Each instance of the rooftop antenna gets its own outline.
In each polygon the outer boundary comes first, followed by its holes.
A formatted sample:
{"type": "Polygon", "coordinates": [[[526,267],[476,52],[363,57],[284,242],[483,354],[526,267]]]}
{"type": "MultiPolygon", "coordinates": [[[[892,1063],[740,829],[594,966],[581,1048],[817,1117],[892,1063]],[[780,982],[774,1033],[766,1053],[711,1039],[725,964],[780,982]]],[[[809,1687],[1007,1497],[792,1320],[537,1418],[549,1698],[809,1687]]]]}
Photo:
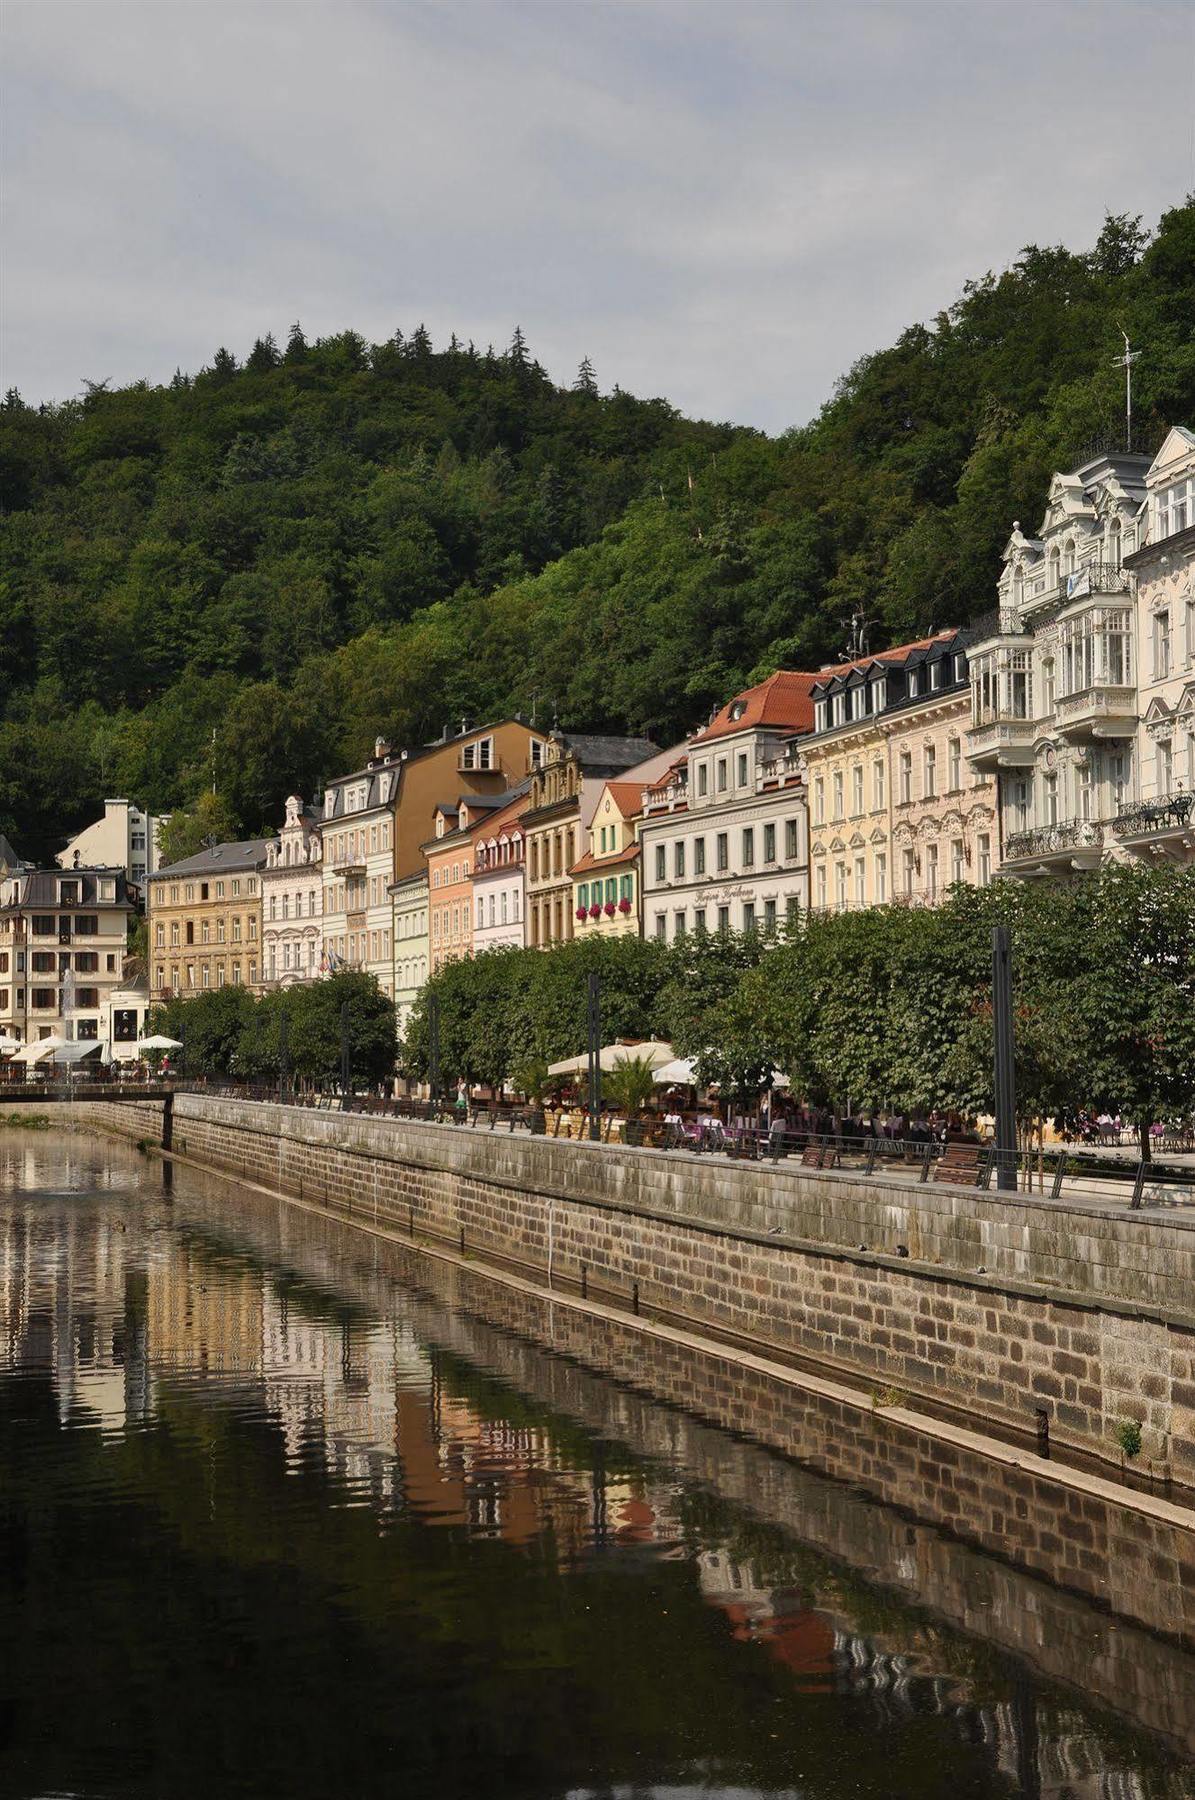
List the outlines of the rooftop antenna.
{"type": "Polygon", "coordinates": [[[1126,453],[1130,453],[1132,446],[1132,430],[1131,425],[1132,413],[1131,376],[1132,364],[1139,359],[1141,352],[1131,350],[1129,335],[1118,321],[1118,327],[1124,340],[1124,352],[1122,356],[1113,359],[1113,366],[1124,368],[1126,384],[1126,453]]]}
{"type": "Polygon", "coordinates": [[[212,775],[211,790],[213,797],[217,794],[216,773],[216,758],[217,730],[213,726],[211,739],[212,759],[212,775]]]}

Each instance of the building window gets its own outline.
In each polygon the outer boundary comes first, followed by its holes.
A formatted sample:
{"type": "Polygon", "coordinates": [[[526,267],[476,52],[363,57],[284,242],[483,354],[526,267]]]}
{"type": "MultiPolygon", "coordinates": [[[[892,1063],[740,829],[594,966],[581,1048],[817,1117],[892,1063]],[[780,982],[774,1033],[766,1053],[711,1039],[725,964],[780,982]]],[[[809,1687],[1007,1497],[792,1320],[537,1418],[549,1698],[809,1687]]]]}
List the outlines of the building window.
{"type": "Polygon", "coordinates": [[[875,893],[876,903],[882,905],[887,903],[887,857],[885,852],[877,852],[875,856],[875,893]]]}
{"type": "Polygon", "coordinates": [[[958,791],[962,785],[962,774],[961,741],[956,737],[951,737],[948,744],[948,779],[950,791],[958,791]]]}
{"type": "Polygon", "coordinates": [[[716,785],[718,793],[724,793],[727,789],[727,760],[719,757],[716,767],[716,785]]]}
{"type": "Polygon", "coordinates": [[[742,830],[742,865],[744,869],[754,867],[754,830],[751,826],[742,830]]]}
{"type": "Polygon", "coordinates": [[[816,828],[822,826],[824,822],[824,777],[816,776],[813,783],[813,822],[816,828]]]}
{"type": "Polygon", "coordinates": [[[901,752],[899,764],[900,784],[900,804],[909,804],[912,800],[912,753],[906,750],[901,752]]]}
{"type": "Polygon", "coordinates": [[[764,907],[764,931],[770,934],[775,933],[777,926],[777,901],[773,898],[765,900],[764,907]]]}
{"type": "Polygon", "coordinates": [[[707,931],[707,920],[705,908],[695,908],[694,919],[694,930],[697,935],[705,935],[707,931]]]}
{"type": "Polygon", "coordinates": [[[684,937],[686,930],[686,912],[683,910],[677,910],[674,916],[674,937],[677,939],[684,937]]]}
{"type": "Polygon", "coordinates": [[[742,912],[742,928],[745,933],[753,932],[756,927],[756,911],[753,903],[744,902],[742,912]]]}
{"type": "Polygon", "coordinates": [[[844,779],[842,771],[837,771],[833,774],[832,781],[833,809],[832,818],[837,821],[843,819],[844,797],[844,779]]]}
{"type": "Polygon", "coordinates": [[[927,896],[931,904],[936,903],[938,896],[938,877],[939,857],[938,846],[930,843],[926,848],[926,888],[927,896]]]}
{"type": "Polygon", "coordinates": [[[737,784],[740,789],[748,786],[748,758],[746,752],[739,752],[737,758],[737,784]]]}
{"type": "Polygon", "coordinates": [[[819,863],[815,875],[815,903],[818,910],[823,912],[826,908],[827,882],[826,865],[819,863]]]}
{"type": "Polygon", "coordinates": [[[798,854],[798,828],[796,818],[785,820],[785,855],[787,860],[795,859],[798,854]]]}
{"type": "Polygon", "coordinates": [[[725,872],[729,869],[728,850],[728,833],[717,833],[716,840],[716,868],[718,872],[725,872]]]}
{"type": "Polygon", "coordinates": [[[978,882],[982,887],[991,883],[991,842],[989,834],[978,834],[977,844],[978,882]]]}
{"type": "Polygon", "coordinates": [[[708,790],[708,766],[705,762],[697,765],[697,792],[700,797],[706,797],[708,790]]]}
{"type": "Polygon", "coordinates": [[[1153,646],[1154,680],[1166,679],[1171,673],[1171,630],[1169,608],[1156,612],[1153,616],[1153,646]]]}
{"type": "Polygon", "coordinates": [[[1171,739],[1160,739],[1157,744],[1156,755],[1156,772],[1157,794],[1159,798],[1166,798],[1171,795],[1173,787],[1173,752],[1171,739]]]}
{"type": "Polygon", "coordinates": [[[694,840],[694,872],[696,876],[704,876],[706,869],[706,849],[704,837],[699,837],[694,840]]]}
{"type": "Polygon", "coordinates": [[[720,905],[717,910],[718,932],[726,935],[730,930],[730,910],[728,905],[720,905]]]}
{"type": "Polygon", "coordinates": [[[1045,775],[1043,784],[1044,788],[1045,823],[1049,825],[1056,825],[1058,821],[1058,775],[1052,772],[1045,775]]]}
{"type": "Polygon", "coordinates": [[[676,880],[684,880],[686,869],[685,846],[684,842],[678,840],[674,845],[674,876],[676,880]]]}
{"type": "Polygon", "coordinates": [[[666,848],[665,844],[658,844],[655,850],[655,877],[657,882],[662,883],[666,881],[666,848]]]}
{"type": "Polygon", "coordinates": [[[932,746],[925,746],[923,757],[924,799],[936,799],[936,748],[932,746]]]}
{"type": "Polygon", "coordinates": [[[863,909],[866,905],[866,864],[864,856],[860,855],[855,858],[854,867],[854,882],[855,890],[854,901],[856,908],[863,909]]]}
{"type": "Polygon", "coordinates": [[[886,794],[885,765],[882,759],[876,758],[873,763],[873,810],[882,811],[886,804],[886,794]]]}
{"type": "Polygon", "coordinates": [[[655,915],[655,935],[658,940],[662,940],[666,939],[667,933],[667,921],[665,913],[660,912],[655,915]]]}
{"type": "Polygon", "coordinates": [[[951,841],[951,885],[956,885],[964,882],[964,845],[962,839],[956,838],[951,841]]]}
{"type": "Polygon", "coordinates": [[[763,826],[763,860],[765,864],[773,864],[776,860],[776,829],[774,824],[770,823],[763,826]]]}
{"type": "Polygon", "coordinates": [[[490,770],[493,766],[493,737],[487,737],[461,747],[461,767],[465,770],[490,770]]]}
{"type": "Polygon", "coordinates": [[[864,777],[862,765],[855,765],[852,770],[852,816],[858,817],[864,812],[864,777]]]}

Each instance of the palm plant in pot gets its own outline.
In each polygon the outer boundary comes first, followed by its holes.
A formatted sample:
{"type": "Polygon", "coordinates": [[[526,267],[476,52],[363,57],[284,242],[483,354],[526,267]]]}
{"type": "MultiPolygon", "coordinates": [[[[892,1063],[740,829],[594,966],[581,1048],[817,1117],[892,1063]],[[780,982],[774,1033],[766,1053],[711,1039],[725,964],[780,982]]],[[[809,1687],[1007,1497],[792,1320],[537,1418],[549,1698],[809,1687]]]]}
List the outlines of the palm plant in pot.
{"type": "Polygon", "coordinates": [[[528,1128],[533,1135],[544,1135],[546,1130],[546,1117],[543,1104],[545,1093],[549,1083],[548,1067],[545,1061],[533,1057],[528,1059],[511,1072],[512,1083],[516,1090],[524,1095],[528,1102],[527,1118],[528,1128]]]}
{"type": "Polygon", "coordinates": [[[642,1145],[645,1126],[640,1115],[646,1103],[655,1093],[654,1067],[649,1057],[633,1056],[618,1058],[605,1078],[604,1089],[606,1098],[625,1113],[624,1142],[630,1145],[642,1145]]]}

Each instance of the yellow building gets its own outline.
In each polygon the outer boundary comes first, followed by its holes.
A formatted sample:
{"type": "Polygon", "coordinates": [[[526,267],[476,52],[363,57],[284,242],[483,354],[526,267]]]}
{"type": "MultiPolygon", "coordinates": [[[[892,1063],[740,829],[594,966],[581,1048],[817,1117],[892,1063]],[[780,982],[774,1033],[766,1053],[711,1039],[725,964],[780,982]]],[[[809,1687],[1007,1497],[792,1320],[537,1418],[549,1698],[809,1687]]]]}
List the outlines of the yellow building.
{"type": "Polygon", "coordinates": [[[257,988],[262,980],[261,955],[262,921],[261,872],[266,864],[268,838],[220,844],[155,872],[148,885],[148,921],[150,981],[152,998],[160,1000],[230,985],[257,988]]]}
{"type": "Polygon", "coordinates": [[[574,928],[577,935],[623,936],[639,934],[641,916],[640,853],[635,826],[642,809],[642,783],[629,780],[608,780],[602,788],[588,832],[588,848],[572,867],[574,928]]]}
{"type": "Polygon", "coordinates": [[[856,910],[892,902],[934,905],[953,884],[987,885],[999,860],[996,796],[991,776],[969,766],[964,749],[971,710],[965,639],[950,631],[824,671],[813,690],[815,725],[802,747],[809,808],[810,903],[812,910],[856,910]]]}

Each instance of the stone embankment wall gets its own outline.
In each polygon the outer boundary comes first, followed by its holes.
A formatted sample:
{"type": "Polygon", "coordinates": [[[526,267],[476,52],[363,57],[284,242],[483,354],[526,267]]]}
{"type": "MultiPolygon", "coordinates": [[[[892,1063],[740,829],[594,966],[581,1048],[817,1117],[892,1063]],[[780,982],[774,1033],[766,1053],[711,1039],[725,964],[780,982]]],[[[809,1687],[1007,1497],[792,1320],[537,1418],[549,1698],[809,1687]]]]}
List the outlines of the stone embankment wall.
{"type": "MultiPolygon", "coordinates": [[[[591,1292],[627,1303],[637,1286],[641,1307],[739,1334],[755,1347],[805,1356],[868,1386],[893,1388],[1006,1428],[1030,1430],[1044,1407],[1054,1442],[1116,1458],[1116,1427],[1130,1419],[1143,1427],[1142,1460],[1195,1487],[1195,1229],[1114,1211],[767,1165],[513,1136],[502,1133],[181,1095],[175,1101],[174,1150],[349,1217],[466,1246],[475,1255],[510,1259],[574,1282],[585,1268],[591,1292]]],[[[75,1116],[133,1136],[151,1135],[120,1106],[76,1104],[75,1116]]]]}

